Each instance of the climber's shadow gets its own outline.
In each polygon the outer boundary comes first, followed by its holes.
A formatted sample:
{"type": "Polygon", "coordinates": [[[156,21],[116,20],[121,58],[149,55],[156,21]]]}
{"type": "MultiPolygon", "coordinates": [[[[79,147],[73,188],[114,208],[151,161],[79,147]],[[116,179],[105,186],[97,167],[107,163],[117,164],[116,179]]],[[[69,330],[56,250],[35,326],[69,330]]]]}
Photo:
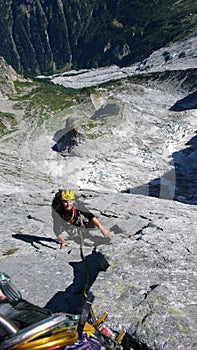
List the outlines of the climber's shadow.
{"type": "Polygon", "coordinates": [[[58,243],[57,240],[50,238],[39,236],[24,234],[14,234],[11,236],[17,239],[21,240],[30,244],[37,249],[40,249],[38,245],[35,244],[38,244],[44,246],[51,249],[55,250],[57,249],[45,243],[42,242],[57,243],[58,243]]]}
{"type": "Polygon", "coordinates": [[[79,262],[70,262],[69,265],[73,266],[74,272],[74,276],[73,283],[64,290],[66,291],[58,291],[48,302],[44,307],[55,313],[57,312],[61,312],[73,314],[81,314],[82,309],[85,299],[85,294],[87,295],[91,287],[95,281],[100,271],[106,271],[109,266],[109,264],[105,257],[102,253],[96,251],[95,247],[91,254],[87,256],[79,262]]]}

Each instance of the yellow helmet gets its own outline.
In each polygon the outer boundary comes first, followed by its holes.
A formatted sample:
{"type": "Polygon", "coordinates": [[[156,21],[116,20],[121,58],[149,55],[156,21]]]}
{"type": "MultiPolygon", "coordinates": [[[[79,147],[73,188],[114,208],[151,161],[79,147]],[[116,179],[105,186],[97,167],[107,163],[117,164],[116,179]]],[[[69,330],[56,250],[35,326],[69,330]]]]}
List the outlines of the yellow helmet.
{"type": "Polygon", "coordinates": [[[62,192],[61,197],[63,201],[72,200],[76,199],[75,198],[75,196],[74,192],[68,189],[67,189],[63,191],[62,192]]]}

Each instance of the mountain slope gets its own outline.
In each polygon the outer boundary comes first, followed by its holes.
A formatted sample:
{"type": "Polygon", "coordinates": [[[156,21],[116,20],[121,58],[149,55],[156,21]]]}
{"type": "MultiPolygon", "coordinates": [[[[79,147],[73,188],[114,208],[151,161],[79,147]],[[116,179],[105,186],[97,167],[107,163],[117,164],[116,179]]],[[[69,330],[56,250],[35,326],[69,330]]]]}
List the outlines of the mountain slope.
{"type": "MultiPolygon", "coordinates": [[[[65,234],[69,242],[69,249],[60,250],[54,233],[51,212],[51,202],[56,189],[70,187],[112,233],[112,241],[106,241],[97,230],[84,231],[83,251],[93,259],[95,246],[104,253],[109,264],[109,269],[100,273],[92,287],[95,298],[94,306],[97,314],[107,311],[109,315],[107,322],[115,331],[125,328],[127,332],[124,341],[124,349],[145,350],[190,350],[196,348],[196,300],[197,296],[196,261],[197,160],[196,133],[197,128],[196,91],[196,81],[195,38],[190,41],[163,48],[149,56],[146,62],[138,62],[132,67],[114,70],[116,75],[118,70],[126,72],[123,79],[114,80],[109,77],[110,68],[87,71],[81,83],[94,82],[87,88],[67,88],[44,81],[19,81],[19,76],[1,60],[2,70],[5,74],[1,89],[0,110],[3,114],[4,129],[1,136],[0,159],[1,171],[0,250],[1,270],[9,274],[25,299],[40,306],[53,305],[53,310],[73,312],[72,305],[76,306],[76,295],[69,295],[70,286],[76,287],[76,269],[83,264],[80,257],[80,236],[75,232],[71,235],[65,234]],[[98,74],[101,79],[108,77],[108,82],[104,84],[94,84],[98,74]],[[11,113],[16,125],[9,125],[9,116],[5,113],[11,113]],[[171,55],[167,61],[163,55],[166,51],[171,55]],[[178,57],[184,48],[185,54],[178,57]]],[[[61,75],[74,86],[78,72],[70,72],[70,76],[61,75]]],[[[87,269],[84,276],[79,268],[80,279],[86,281],[87,269]]],[[[94,260],[94,264],[98,267],[98,261],[94,260]]]]}
{"type": "Polygon", "coordinates": [[[83,68],[99,67],[114,64],[124,66],[146,57],[155,50],[174,40],[178,40],[191,34],[196,28],[197,4],[191,0],[179,1],[162,0],[158,1],[132,1],[124,0],[116,1],[106,0],[101,2],[78,0],[72,1],[66,0],[44,1],[39,0],[33,1],[27,1],[5,0],[0,2],[0,55],[19,72],[29,75],[35,75],[41,73],[49,74],[66,67],[83,68]]]}
{"type": "MultiPolygon", "coordinates": [[[[114,330],[127,329],[127,335],[123,349],[161,350],[178,348],[188,350],[195,348],[196,340],[196,217],[196,206],[192,198],[195,194],[192,187],[197,176],[192,177],[192,171],[196,171],[196,150],[192,141],[196,128],[196,109],[175,112],[168,109],[187,94],[171,86],[168,80],[155,82],[133,81],[129,78],[119,82],[112,82],[107,86],[102,86],[73,95],[72,104],[61,110],[46,112],[38,103],[41,90],[26,94],[26,98],[17,100],[18,108],[26,105],[25,118],[19,120],[18,129],[1,137],[1,195],[2,201],[0,214],[1,224],[0,232],[1,242],[0,248],[1,270],[9,274],[13,282],[21,291],[24,298],[40,306],[49,305],[60,297],[59,304],[61,311],[68,310],[69,286],[74,284],[72,263],[80,264],[79,235],[68,236],[69,249],[60,250],[53,232],[51,213],[51,202],[55,191],[62,187],[71,187],[110,231],[112,235],[111,245],[95,230],[84,233],[83,249],[85,256],[92,255],[94,245],[105,254],[110,266],[108,271],[100,273],[92,288],[96,298],[94,304],[97,315],[105,311],[109,314],[107,322],[114,330]],[[52,147],[73,129],[77,130],[78,138],[70,150],[66,149],[62,152],[53,151],[52,147]],[[185,164],[190,176],[190,181],[180,182],[178,172],[185,164]],[[155,197],[149,196],[148,182],[151,182],[157,192],[155,197]],[[179,201],[172,201],[176,184],[178,188],[179,201]],[[32,104],[34,97],[38,104],[32,104]],[[185,191],[187,185],[191,192],[185,191]],[[161,181],[158,192],[159,177],[161,181]]],[[[52,86],[56,99],[60,91],[57,86],[52,86]]],[[[76,294],[72,304],[76,305],[76,294]]],[[[28,88],[24,84],[23,91],[28,88]]]]}

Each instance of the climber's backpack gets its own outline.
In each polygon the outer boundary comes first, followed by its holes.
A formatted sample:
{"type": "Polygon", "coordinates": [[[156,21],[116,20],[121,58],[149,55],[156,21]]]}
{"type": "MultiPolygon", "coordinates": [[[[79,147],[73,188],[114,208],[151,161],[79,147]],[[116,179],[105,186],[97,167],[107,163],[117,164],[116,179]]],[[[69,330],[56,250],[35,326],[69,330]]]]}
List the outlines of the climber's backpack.
{"type": "Polygon", "coordinates": [[[61,189],[59,189],[58,192],[56,192],[54,197],[52,201],[52,206],[55,210],[61,203],[61,195],[63,190],[61,189]]]}

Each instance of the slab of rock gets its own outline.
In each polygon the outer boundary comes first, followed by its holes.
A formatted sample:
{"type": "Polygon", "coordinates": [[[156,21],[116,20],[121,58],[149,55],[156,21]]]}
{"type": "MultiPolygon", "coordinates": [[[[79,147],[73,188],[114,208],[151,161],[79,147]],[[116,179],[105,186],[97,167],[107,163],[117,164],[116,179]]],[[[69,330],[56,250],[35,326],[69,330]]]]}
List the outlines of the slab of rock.
{"type": "Polygon", "coordinates": [[[1,169],[1,219],[0,269],[10,275],[14,284],[20,289],[24,298],[42,307],[50,305],[58,295],[65,296],[62,309],[67,306],[68,292],[75,287],[74,267],[81,265],[80,247],[81,241],[77,233],[68,237],[70,247],[61,250],[52,229],[51,202],[54,194],[59,188],[71,187],[89,208],[112,233],[111,243],[105,239],[97,229],[85,234],[83,244],[84,256],[92,256],[94,247],[103,254],[110,267],[99,272],[91,288],[96,297],[94,305],[97,315],[105,311],[109,312],[108,323],[115,330],[126,328],[125,349],[170,349],[192,350],[196,348],[197,341],[196,322],[197,289],[196,228],[197,195],[196,190],[196,154],[195,139],[197,127],[195,108],[176,112],[169,109],[190,93],[175,88],[167,80],[163,83],[135,84],[127,79],[110,89],[98,88],[95,94],[64,112],[49,116],[48,121],[40,125],[34,115],[34,126],[27,119],[23,120],[21,112],[18,116],[18,129],[12,133],[2,136],[1,143],[0,161],[1,169]],[[54,136],[63,136],[74,127],[82,137],[73,143],[71,149],[59,152],[53,150],[54,136]]]}

